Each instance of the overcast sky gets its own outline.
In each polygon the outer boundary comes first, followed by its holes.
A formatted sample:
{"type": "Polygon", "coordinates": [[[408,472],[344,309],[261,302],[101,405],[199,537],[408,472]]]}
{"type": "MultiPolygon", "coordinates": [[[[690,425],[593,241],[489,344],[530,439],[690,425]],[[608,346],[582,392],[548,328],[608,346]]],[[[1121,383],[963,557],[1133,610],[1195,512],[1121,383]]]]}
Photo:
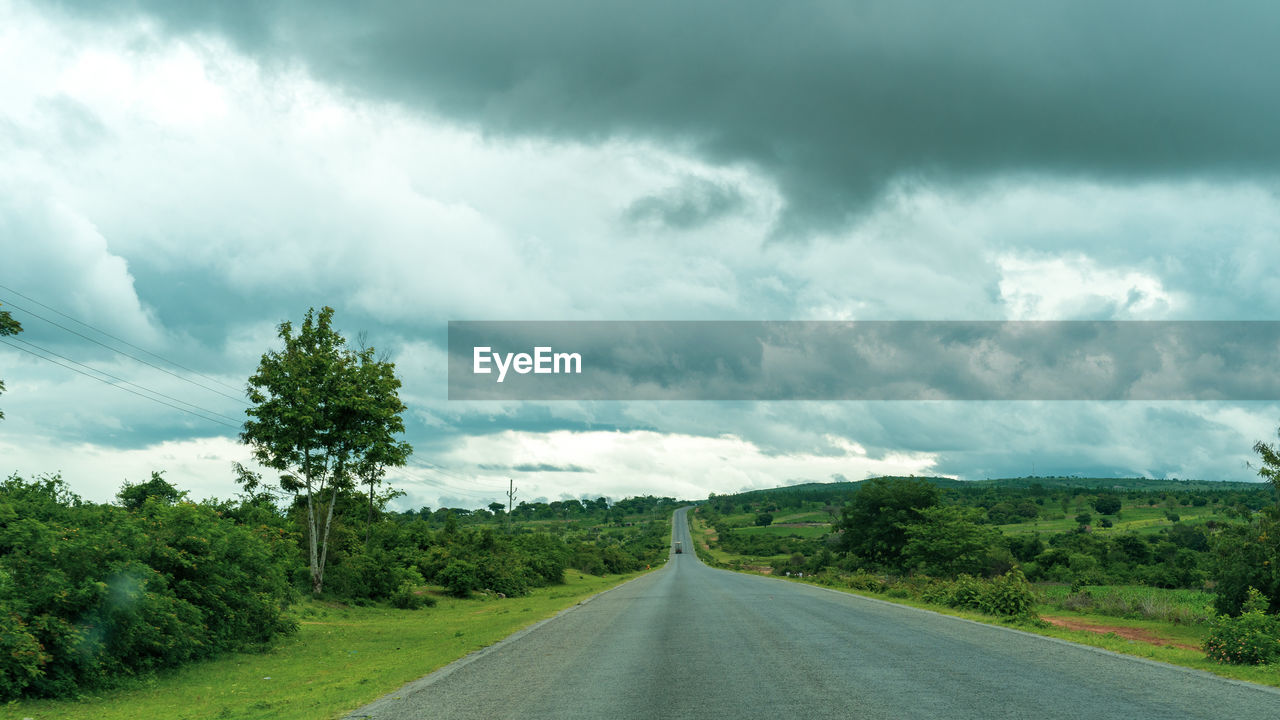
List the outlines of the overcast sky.
{"type": "Polygon", "coordinates": [[[245,383],[283,320],[299,321],[309,306],[333,305],[339,329],[388,353],[403,381],[411,467],[391,474],[406,506],[480,506],[500,498],[513,477],[521,499],[657,494],[689,497],[800,482],[912,473],[966,478],[1072,474],[1253,480],[1252,443],[1276,438],[1277,402],[451,402],[446,399],[446,325],[449,320],[1280,320],[1280,94],[1275,93],[1280,7],[1272,2],[832,2],[460,3],[230,2],[0,3],[0,300],[26,330],[0,347],[0,474],[59,472],[86,498],[102,501],[156,469],[196,497],[233,495],[231,463],[250,457],[237,438],[245,383]],[[202,420],[31,355],[52,353],[206,414],[202,420]]]}

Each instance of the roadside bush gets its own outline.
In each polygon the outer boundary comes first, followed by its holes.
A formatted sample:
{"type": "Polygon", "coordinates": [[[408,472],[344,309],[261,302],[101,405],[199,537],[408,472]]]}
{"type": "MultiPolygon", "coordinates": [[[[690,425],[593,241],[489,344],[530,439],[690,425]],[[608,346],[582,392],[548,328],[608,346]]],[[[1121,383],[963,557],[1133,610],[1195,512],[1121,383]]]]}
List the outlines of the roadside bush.
{"type": "Polygon", "coordinates": [[[1232,523],[1224,525],[1214,536],[1212,541],[1213,561],[1210,566],[1211,577],[1215,582],[1216,599],[1215,607],[1222,614],[1235,615],[1241,611],[1251,588],[1256,588],[1269,602],[1269,612],[1280,612],[1280,563],[1275,562],[1280,553],[1280,520],[1264,515],[1247,523],[1232,523]]]}
{"type": "Polygon", "coordinates": [[[50,658],[19,616],[5,607],[0,607],[0,698],[17,698],[42,672],[42,668],[50,658]]]}
{"type": "Polygon", "coordinates": [[[436,576],[436,581],[445,586],[446,590],[451,594],[458,597],[468,597],[471,592],[480,588],[476,564],[463,560],[456,559],[449,562],[436,576]]]}
{"type": "Polygon", "coordinates": [[[886,588],[886,583],[882,577],[860,570],[845,578],[845,582],[848,588],[878,593],[883,593],[886,588]]]}
{"type": "Polygon", "coordinates": [[[1202,646],[1208,657],[1221,663],[1258,665],[1280,661],[1280,617],[1266,614],[1267,600],[1255,588],[1249,588],[1249,595],[1244,605],[1244,610],[1237,618],[1224,615],[1215,620],[1202,646]]]}
{"type": "Polygon", "coordinates": [[[15,476],[0,484],[0,620],[0,700],[25,695],[70,696],[132,676],[230,651],[256,649],[297,627],[282,611],[293,596],[288,577],[288,560],[296,551],[291,541],[264,528],[252,529],[223,516],[214,507],[147,496],[133,510],[81,502],[57,476],[29,482],[15,476]]]}
{"type": "Polygon", "coordinates": [[[982,599],[986,591],[987,583],[968,575],[961,575],[951,586],[945,603],[952,607],[983,610],[982,599]]]}
{"type": "Polygon", "coordinates": [[[989,580],[985,584],[980,601],[982,611],[993,615],[1009,617],[1030,616],[1036,603],[1036,597],[1032,587],[1020,570],[1014,569],[1003,575],[989,580]]]}
{"type": "Polygon", "coordinates": [[[432,607],[436,605],[436,599],[420,589],[424,581],[415,569],[416,581],[410,580],[404,580],[391,595],[389,599],[393,607],[410,610],[426,607],[432,607]]]}

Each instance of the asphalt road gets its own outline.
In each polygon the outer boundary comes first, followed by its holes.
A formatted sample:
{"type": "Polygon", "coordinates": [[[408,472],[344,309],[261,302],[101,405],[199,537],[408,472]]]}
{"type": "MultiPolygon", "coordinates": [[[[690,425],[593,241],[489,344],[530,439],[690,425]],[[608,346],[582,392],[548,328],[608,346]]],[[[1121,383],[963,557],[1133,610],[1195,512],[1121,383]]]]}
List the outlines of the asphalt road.
{"type": "Polygon", "coordinates": [[[525,633],[447,667],[348,716],[383,719],[436,718],[597,718],[611,720],[667,718],[943,718],[954,719],[1025,718],[1280,719],[1280,692],[1180,668],[1124,657],[1025,633],[975,623],[795,583],[713,569],[695,559],[683,509],[675,514],[673,533],[687,552],[672,556],[665,567],[605,593],[525,633]]]}

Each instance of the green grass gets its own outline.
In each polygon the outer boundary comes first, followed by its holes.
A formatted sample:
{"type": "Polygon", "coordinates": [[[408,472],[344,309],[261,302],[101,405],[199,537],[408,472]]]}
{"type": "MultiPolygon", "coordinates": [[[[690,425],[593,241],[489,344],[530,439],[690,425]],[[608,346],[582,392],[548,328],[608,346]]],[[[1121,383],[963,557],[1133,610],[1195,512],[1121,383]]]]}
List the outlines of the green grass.
{"type": "Polygon", "coordinates": [[[830,523],[833,519],[828,513],[821,511],[816,511],[806,512],[802,511],[788,514],[774,513],[774,523],[830,523]]]}
{"type": "Polygon", "coordinates": [[[411,611],[377,607],[348,607],[309,600],[295,608],[302,624],[299,633],[265,654],[238,654],[187,666],[127,688],[75,701],[23,701],[0,705],[0,718],[127,720],[162,718],[169,720],[201,720],[214,718],[304,720],[338,717],[442,666],[636,575],[598,577],[567,571],[565,585],[534,590],[529,597],[504,599],[441,599],[437,607],[411,611]]]}
{"type": "Polygon", "coordinates": [[[1087,596],[1071,595],[1069,587],[1062,585],[1043,585],[1037,590],[1044,598],[1047,612],[1072,611],[1095,614],[1115,618],[1152,619],[1180,625],[1205,624],[1216,616],[1213,594],[1202,590],[1156,588],[1141,586],[1086,586],[1087,596]]]}
{"type": "MultiPolygon", "coordinates": [[[[719,562],[728,564],[738,562],[748,565],[759,566],[771,566],[773,562],[790,557],[785,554],[769,556],[744,556],[726,552],[715,544],[709,550],[703,546],[707,536],[711,531],[695,513],[688,514],[691,535],[695,546],[694,550],[704,561],[713,564],[719,562]]],[[[742,528],[734,531],[739,533],[742,528]]]]}
{"type": "Polygon", "coordinates": [[[784,537],[793,536],[804,538],[820,537],[829,534],[832,529],[828,526],[813,526],[783,527],[775,525],[759,527],[755,526],[738,528],[733,532],[748,535],[768,535],[784,537]]]}
{"type": "Polygon", "coordinates": [[[717,548],[707,549],[704,545],[709,529],[696,514],[691,512],[687,515],[690,531],[694,546],[694,552],[703,559],[716,562],[731,562],[744,559],[740,556],[732,555],[717,548]]]}

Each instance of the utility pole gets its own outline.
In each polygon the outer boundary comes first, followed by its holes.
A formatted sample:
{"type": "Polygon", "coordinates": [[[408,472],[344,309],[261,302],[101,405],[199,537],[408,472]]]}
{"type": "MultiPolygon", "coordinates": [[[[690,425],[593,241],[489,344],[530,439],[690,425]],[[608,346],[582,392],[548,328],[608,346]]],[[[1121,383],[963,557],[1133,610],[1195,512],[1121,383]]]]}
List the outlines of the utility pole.
{"type": "Polygon", "coordinates": [[[507,512],[509,517],[511,515],[512,507],[516,491],[513,484],[513,479],[509,478],[509,489],[507,493],[508,501],[508,507],[507,512]]]}

